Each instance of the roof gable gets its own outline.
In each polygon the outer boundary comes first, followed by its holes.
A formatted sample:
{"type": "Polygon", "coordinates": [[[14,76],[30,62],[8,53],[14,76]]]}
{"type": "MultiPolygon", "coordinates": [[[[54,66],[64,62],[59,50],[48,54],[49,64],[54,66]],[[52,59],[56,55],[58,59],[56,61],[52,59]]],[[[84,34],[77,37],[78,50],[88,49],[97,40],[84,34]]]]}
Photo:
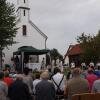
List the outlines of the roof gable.
{"type": "Polygon", "coordinates": [[[82,48],[81,48],[80,44],[75,44],[77,45],[71,45],[68,50],[66,54],[67,56],[74,55],[82,54],[83,52],[82,48]]]}
{"type": "Polygon", "coordinates": [[[29,22],[36,30],[36,32],[37,30],[39,34],[40,34],[47,40],[48,37],[35,25],[30,19],[29,22]]]}

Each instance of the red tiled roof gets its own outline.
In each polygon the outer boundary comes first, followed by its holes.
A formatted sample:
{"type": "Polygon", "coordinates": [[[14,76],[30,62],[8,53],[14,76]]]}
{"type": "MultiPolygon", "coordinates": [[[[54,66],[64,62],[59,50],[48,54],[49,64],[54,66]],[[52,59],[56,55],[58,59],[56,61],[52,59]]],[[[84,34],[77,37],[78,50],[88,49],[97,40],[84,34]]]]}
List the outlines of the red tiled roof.
{"type": "Polygon", "coordinates": [[[80,44],[75,44],[77,45],[70,46],[67,52],[67,54],[68,56],[73,55],[82,54],[83,52],[82,47],[81,49],[80,44]]]}

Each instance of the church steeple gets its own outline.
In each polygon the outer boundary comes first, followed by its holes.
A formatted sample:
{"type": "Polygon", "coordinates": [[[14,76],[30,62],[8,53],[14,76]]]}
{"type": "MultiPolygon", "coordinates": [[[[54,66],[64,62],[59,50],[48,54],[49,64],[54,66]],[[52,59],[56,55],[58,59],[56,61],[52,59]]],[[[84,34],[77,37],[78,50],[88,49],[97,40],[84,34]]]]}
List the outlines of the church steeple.
{"type": "Polygon", "coordinates": [[[17,0],[17,5],[20,7],[24,7],[28,8],[28,0],[17,0]]]}
{"type": "Polygon", "coordinates": [[[30,9],[28,5],[28,0],[17,0],[17,4],[18,8],[17,6],[17,12],[16,10],[18,19],[20,18],[21,21],[24,21],[22,20],[27,21],[29,18],[29,11],[30,9]]]}

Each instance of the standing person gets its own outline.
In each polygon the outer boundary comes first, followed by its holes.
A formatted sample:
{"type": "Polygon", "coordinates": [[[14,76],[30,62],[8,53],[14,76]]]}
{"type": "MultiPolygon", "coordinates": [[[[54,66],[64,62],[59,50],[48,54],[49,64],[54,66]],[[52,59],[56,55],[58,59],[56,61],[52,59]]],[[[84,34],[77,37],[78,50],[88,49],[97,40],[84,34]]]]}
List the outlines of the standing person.
{"type": "Polygon", "coordinates": [[[49,75],[47,71],[46,71],[42,73],[41,76],[41,80],[36,86],[36,99],[34,100],[55,100],[55,89],[53,83],[48,80],[49,79],[49,75]]]}
{"type": "Polygon", "coordinates": [[[96,65],[94,72],[95,75],[99,78],[100,78],[100,71],[96,65]]]}
{"type": "Polygon", "coordinates": [[[54,74],[51,79],[52,80],[55,87],[56,93],[56,95],[62,95],[61,98],[63,98],[64,90],[66,82],[66,78],[62,72],[61,74],[61,71],[57,66],[54,70],[54,74]]]}
{"type": "Polygon", "coordinates": [[[89,67],[93,66],[94,68],[94,62],[92,60],[89,65],[91,66],[89,67]]]}
{"type": "Polygon", "coordinates": [[[8,96],[10,100],[32,100],[31,94],[30,94],[28,86],[22,81],[23,77],[22,75],[17,75],[16,78],[15,82],[14,82],[9,86],[8,91],[8,96]]]}
{"type": "Polygon", "coordinates": [[[25,67],[23,72],[24,72],[23,78],[23,82],[26,84],[27,84],[28,87],[31,94],[33,94],[33,80],[31,76],[29,74],[29,68],[25,67]]]}
{"type": "Polygon", "coordinates": [[[71,62],[71,68],[75,68],[75,63],[73,62],[71,62]]]}
{"type": "Polygon", "coordinates": [[[86,66],[87,67],[85,62],[82,62],[81,64],[82,70],[86,70],[86,66]]]}
{"type": "Polygon", "coordinates": [[[73,71],[75,68],[76,67],[71,67],[68,72],[67,75],[67,80],[71,79],[72,77],[73,79],[73,74],[72,76],[73,71]]]}
{"type": "Polygon", "coordinates": [[[35,95],[36,92],[35,88],[37,84],[41,81],[40,78],[40,73],[39,72],[35,74],[35,80],[33,82],[33,94],[35,95]]]}
{"type": "Polygon", "coordinates": [[[13,83],[13,79],[9,77],[9,72],[7,71],[5,72],[4,73],[4,79],[3,79],[5,83],[9,86],[13,83]]]}
{"type": "Polygon", "coordinates": [[[52,76],[53,72],[52,74],[52,69],[50,68],[48,68],[48,71],[50,79],[51,81],[52,76]]]}
{"type": "Polygon", "coordinates": [[[100,93],[100,79],[95,81],[94,82],[94,83],[92,87],[92,92],[95,93],[100,93]]]}
{"type": "Polygon", "coordinates": [[[66,85],[64,93],[65,97],[67,100],[71,100],[71,97],[75,94],[77,94],[89,92],[89,84],[87,80],[80,77],[80,69],[78,68],[76,68],[74,69],[72,75],[73,73],[73,78],[68,81],[66,85]]]}
{"type": "Polygon", "coordinates": [[[5,68],[4,71],[9,72],[10,72],[10,66],[7,64],[5,64],[5,68]]]}
{"type": "Polygon", "coordinates": [[[17,55],[14,59],[14,61],[16,66],[16,70],[19,71],[20,71],[19,61],[19,57],[17,55]]]}
{"type": "Polygon", "coordinates": [[[45,68],[45,58],[43,58],[41,64],[41,69],[44,70],[45,68]]]}
{"type": "Polygon", "coordinates": [[[96,65],[98,69],[99,71],[100,69],[100,61],[98,61],[96,65]]]}
{"type": "Polygon", "coordinates": [[[94,71],[90,66],[88,69],[88,75],[86,77],[87,81],[88,79],[90,90],[92,89],[92,86],[95,80],[99,79],[98,78],[94,73],[94,71]]]}
{"type": "Polygon", "coordinates": [[[0,100],[7,100],[8,91],[8,87],[6,83],[3,81],[4,75],[4,74],[1,70],[0,72],[0,100]]]}

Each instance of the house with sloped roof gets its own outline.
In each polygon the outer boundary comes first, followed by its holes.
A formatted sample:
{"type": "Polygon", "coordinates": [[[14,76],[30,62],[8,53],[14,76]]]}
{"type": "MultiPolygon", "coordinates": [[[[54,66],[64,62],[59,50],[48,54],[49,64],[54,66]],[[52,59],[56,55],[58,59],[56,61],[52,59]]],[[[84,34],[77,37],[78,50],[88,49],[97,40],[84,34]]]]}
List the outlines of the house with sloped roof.
{"type": "Polygon", "coordinates": [[[79,66],[81,63],[81,57],[84,52],[83,51],[80,45],[81,44],[77,44],[73,45],[70,45],[64,57],[64,59],[65,63],[67,58],[68,63],[71,64],[69,63],[74,62],[76,66],[79,66]],[[70,61],[68,61],[68,60],[69,60],[70,61]]]}

